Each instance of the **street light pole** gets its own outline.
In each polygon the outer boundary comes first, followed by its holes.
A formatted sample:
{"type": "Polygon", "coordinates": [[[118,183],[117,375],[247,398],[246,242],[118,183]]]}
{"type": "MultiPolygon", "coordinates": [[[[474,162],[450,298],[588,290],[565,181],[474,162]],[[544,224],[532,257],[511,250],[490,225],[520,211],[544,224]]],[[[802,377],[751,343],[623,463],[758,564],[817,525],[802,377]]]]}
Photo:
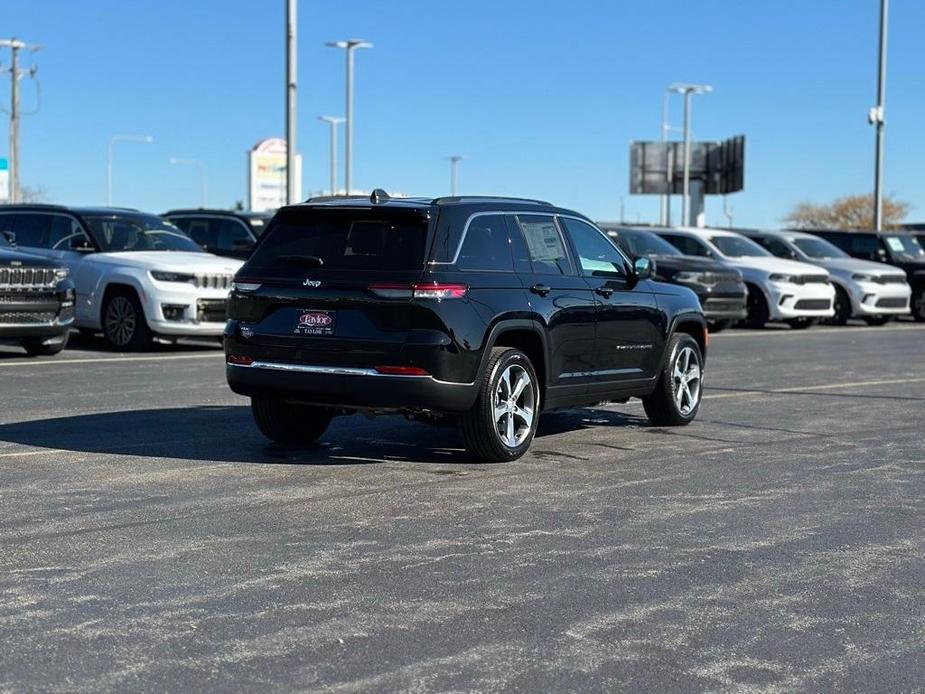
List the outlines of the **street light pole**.
{"type": "Polygon", "coordinates": [[[689,218],[690,208],[690,181],[691,147],[691,101],[694,94],[708,93],[712,91],[712,87],[708,85],[688,84],[674,84],[669,86],[669,90],[684,95],[684,119],[683,176],[682,225],[694,225],[689,218]]]}
{"type": "Polygon", "coordinates": [[[292,204],[297,201],[299,193],[296,189],[297,176],[295,175],[296,161],[296,111],[297,77],[296,33],[297,29],[297,0],[287,0],[286,9],[286,142],[287,146],[286,189],[286,198],[287,204],[292,204]]]}
{"type": "Polygon", "coordinates": [[[153,137],[149,135],[116,134],[111,137],[108,144],[107,169],[107,206],[112,206],[112,189],[113,167],[113,146],[116,141],[131,141],[147,143],[153,142],[153,137]]]}
{"type": "Polygon", "coordinates": [[[878,231],[882,230],[883,220],[882,178],[883,174],[883,143],[885,122],[884,118],[886,75],[887,43],[888,10],[889,0],[880,0],[879,46],[878,61],[877,104],[871,111],[868,119],[875,127],[875,170],[874,193],[874,228],[878,231]]]}
{"type": "MultiPolygon", "coordinates": [[[[663,94],[662,105],[662,115],[660,133],[660,141],[664,143],[668,141],[668,132],[669,130],[668,119],[669,98],[671,93],[667,88],[663,94]]],[[[670,213],[670,193],[666,193],[660,197],[660,224],[664,227],[669,225],[670,213]]],[[[666,174],[667,186],[671,187],[671,177],[666,174]]],[[[666,157],[669,156],[666,151],[666,157]]]]}
{"type": "Polygon", "coordinates": [[[208,207],[208,180],[206,168],[203,162],[197,159],[170,157],[169,162],[172,166],[178,164],[195,166],[200,170],[201,184],[201,207],[205,208],[208,207]]]}
{"type": "Polygon", "coordinates": [[[30,45],[20,40],[13,38],[0,41],[0,47],[8,47],[11,51],[11,65],[9,72],[11,79],[11,99],[9,125],[9,155],[8,159],[9,177],[9,199],[11,203],[19,202],[20,194],[19,121],[20,117],[19,108],[19,80],[26,75],[34,76],[36,68],[28,70],[20,70],[18,60],[20,50],[27,49],[34,52],[38,50],[38,46],[30,45]]]}
{"type": "Polygon", "coordinates": [[[446,158],[450,161],[451,169],[451,193],[452,197],[458,197],[458,167],[459,163],[464,157],[461,155],[453,155],[446,158]]]}
{"type": "Polygon", "coordinates": [[[337,177],[337,125],[345,121],[344,117],[323,116],[319,116],[318,119],[329,124],[330,128],[330,193],[333,197],[337,195],[336,179],[337,177]]]}
{"type": "Polygon", "coordinates": [[[345,126],[346,130],[345,137],[345,194],[350,195],[352,188],[352,143],[354,118],[353,114],[354,90],[354,50],[361,48],[372,48],[373,44],[361,39],[351,39],[333,42],[327,42],[325,46],[346,49],[346,97],[345,126]]]}

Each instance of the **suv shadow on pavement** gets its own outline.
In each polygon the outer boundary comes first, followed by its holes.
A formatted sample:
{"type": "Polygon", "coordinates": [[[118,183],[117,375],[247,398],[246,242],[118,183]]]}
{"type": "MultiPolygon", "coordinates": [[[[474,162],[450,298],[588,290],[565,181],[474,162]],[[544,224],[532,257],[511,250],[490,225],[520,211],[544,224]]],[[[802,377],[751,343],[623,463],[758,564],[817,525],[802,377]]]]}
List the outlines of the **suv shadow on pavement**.
{"type": "MultiPolygon", "coordinates": [[[[397,417],[379,417],[363,424],[362,435],[356,435],[360,416],[340,418],[324,443],[301,447],[271,444],[250,427],[250,408],[246,406],[202,406],[99,413],[27,421],[0,425],[0,442],[53,450],[123,456],[250,464],[335,465],[373,464],[390,462],[436,464],[469,464],[475,462],[465,451],[456,427],[407,422],[397,417]]],[[[646,424],[645,418],[603,410],[563,410],[543,415],[538,442],[548,436],[592,427],[646,424]]],[[[545,457],[558,455],[555,451],[541,451],[545,457]]],[[[562,454],[565,460],[574,457],[562,454]]]]}

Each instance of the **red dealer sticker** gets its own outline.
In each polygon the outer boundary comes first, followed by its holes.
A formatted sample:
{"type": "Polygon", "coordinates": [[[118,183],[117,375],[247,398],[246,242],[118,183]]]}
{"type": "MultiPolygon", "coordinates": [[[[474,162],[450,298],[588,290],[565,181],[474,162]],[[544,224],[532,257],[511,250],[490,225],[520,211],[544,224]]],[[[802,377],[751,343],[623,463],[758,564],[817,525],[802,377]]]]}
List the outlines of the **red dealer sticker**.
{"type": "Polygon", "coordinates": [[[332,335],[334,331],[335,316],[334,312],[320,311],[305,311],[299,315],[297,323],[294,332],[301,335],[314,335],[319,336],[332,335]]]}

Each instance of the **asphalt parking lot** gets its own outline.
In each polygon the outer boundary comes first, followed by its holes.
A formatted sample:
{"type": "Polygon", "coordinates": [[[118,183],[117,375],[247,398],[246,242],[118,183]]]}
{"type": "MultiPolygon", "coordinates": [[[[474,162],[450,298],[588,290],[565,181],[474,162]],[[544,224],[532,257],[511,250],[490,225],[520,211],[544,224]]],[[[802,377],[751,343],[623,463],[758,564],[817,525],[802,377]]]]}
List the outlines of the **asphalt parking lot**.
{"type": "Polygon", "coordinates": [[[707,365],[705,400],[697,422],[684,429],[650,428],[638,403],[547,415],[530,454],[513,464],[469,465],[454,430],[389,418],[337,420],[319,448],[300,450],[268,445],[253,427],[246,402],[225,387],[221,352],[211,345],[164,347],[154,354],[118,356],[93,343],[78,343],[57,358],[27,360],[14,348],[0,350],[0,690],[395,689],[611,689],[911,690],[925,682],[925,326],[906,323],[880,328],[732,331],[715,336],[707,365]]]}

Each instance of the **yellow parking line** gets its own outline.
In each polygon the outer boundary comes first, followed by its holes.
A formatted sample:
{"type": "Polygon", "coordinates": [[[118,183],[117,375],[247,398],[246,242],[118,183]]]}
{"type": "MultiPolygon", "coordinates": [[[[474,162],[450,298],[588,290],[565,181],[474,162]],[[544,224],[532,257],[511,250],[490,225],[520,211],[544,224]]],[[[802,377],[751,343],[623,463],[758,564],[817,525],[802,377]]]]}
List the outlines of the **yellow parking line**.
{"type": "Polygon", "coordinates": [[[53,359],[37,361],[33,360],[27,361],[0,362],[0,368],[47,366],[61,366],[75,364],[152,361],[196,359],[223,357],[223,352],[217,352],[198,354],[160,355],[117,357],[84,358],[72,359],[53,359]]]}

